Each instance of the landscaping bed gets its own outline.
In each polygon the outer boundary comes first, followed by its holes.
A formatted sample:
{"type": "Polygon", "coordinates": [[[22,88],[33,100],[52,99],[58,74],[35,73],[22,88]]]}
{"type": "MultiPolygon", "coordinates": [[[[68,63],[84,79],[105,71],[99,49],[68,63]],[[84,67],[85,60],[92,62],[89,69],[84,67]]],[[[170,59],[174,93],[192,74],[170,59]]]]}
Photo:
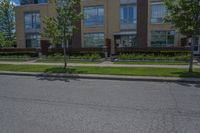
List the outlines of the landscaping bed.
{"type": "Polygon", "coordinates": [[[32,52],[0,52],[0,61],[17,61],[15,62],[20,61],[28,61],[36,59],[38,55],[36,54],[38,53],[32,52]]]}
{"type": "MultiPolygon", "coordinates": [[[[92,64],[99,63],[103,61],[103,58],[98,54],[82,54],[84,55],[78,54],[80,55],[76,54],[78,55],[67,55],[67,61],[70,63],[81,63],[92,64]]],[[[53,55],[49,55],[49,56],[38,59],[37,62],[51,63],[55,63],[53,62],[58,63],[56,62],[60,63],[63,63],[64,61],[64,56],[61,54],[55,54],[53,55]]]]}
{"type": "Polygon", "coordinates": [[[114,59],[115,64],[158,64],[175,65],[186,65],[188,64],[190,59],[190,55],[188,54],[169,55],[159,54],[131,54],[127,53],[129,54],[121,54],[118,56],[117,56],[115,60],[114,59]]]}

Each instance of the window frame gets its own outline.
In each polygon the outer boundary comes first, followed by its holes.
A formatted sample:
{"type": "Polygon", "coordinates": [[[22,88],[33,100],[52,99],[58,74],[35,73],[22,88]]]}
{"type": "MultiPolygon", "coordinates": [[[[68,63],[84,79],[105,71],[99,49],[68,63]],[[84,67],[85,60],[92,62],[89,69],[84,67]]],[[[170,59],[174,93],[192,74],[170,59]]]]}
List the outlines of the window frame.
{"type": "Polygon", "coordinates": [[[149,16],[151,16],[150,20],[151,24],[164,24],[164,17],[165,17],[164,15],[162,19],[161,17],[162,21],[163,22],[153,22],[152,19],[159,19],[161,18],[157,18],[153,17],[153,6],[158,5],[163,5],[163,6],[165,9],[165,16],[167,14],[167,10],[164,4],[164,2],[152,2],[151,5],[151,15],[149,16]]]}
{"type": "Polygon", "coordinates": [[[175,46],[176,32],[175,30],[154,30],[156,31],[151,31],[151,41],[150,45],[151,43],[151,47],[171,47],[175,46]],[[153,44],[152,42],[154,42],[159,41],[158,40],[160,41],[158,42],[163,42],[161,41],[166,42],[162,44],[162,43],[157,44],[153,44]],[[168,43],[170,42],[169,39],[170,41],[169,37],[172,36],[173,36],[173,43],[168,43]],[[163,37],[165,37],[165,40],[162,40],[163,37]],[[154,41],[153,40],[153,38],[156,38],[156,40],[154,41]],[[155,34],[153,36],[153,33],[157,33],[155,34]],[[166,34],[161,34],[161,33],[165,33],[166,34]]]}
{"type": "MultiPolygon", "coordinates": [[[[36,30],[40,30],[41,28],[41,18],[40,11],[36,10],[38,11],[32,11],[24,12],[24,27],[25,31],[36,30]],[[29,25],[26,21],[26,16],[27,14],[31,14],[32,18],[31,19],[31,28],[28,28],[25,26],[29,25]],[[38,14],[39,16],[39,22],[34,21],[33,20],[33,13],[34,15],[38,14]],[[39,23],[39,28],[34,28],[34,25],[37,25],[39,23]]],[[[36,21],[36,18],[35,19],[36,21]]]]}
{"type": "MultiPolygon", "coordinates": [[[[120,25],[124,25],[137,24],[137,5],[138,4],[132,3],[128,4],[121,4],[120,7],[120,25]],[[124,11],[122,14],[122,11],[125,7],[128,8],[129,7],[133,7],[133,23],[122,23],[124,19],[122,21],[122,15],[123,13],[124,15],[124,11]],[[136,12],[136,13],[134,13],[134,9],[136,12]]],[[[130,16],[129,10],[127,11],[128,15],[127,13],[127,18],[129,18],[128,20],[130,20],[130,16]]]]}
{"type": "MultiPolygon", "coordinates": [[[[94,32],[90,33],[85,33],[83,34],[84,48],[99,48],[103,48],[103,47],[105,44],[105,33],[103,32],[94,32]],[[88,47],[86,44],[86,37],[84,36],[88,35],[98,35],[98,40],[101,40],[99,39],[100,35],[103,35],[103,40],[102,38],[103,42],[102,47],[100,44],[99,46],[95,44],[94,46],[90,47],[91,46],[88,47]]],[[[94,36],[93,39],[95,38],[94,36]]],[[[96,41],[95,40],[95,42],[96,42],[96,41]]]]}
{"type": "Polygon", "coordinates": [[[93,15],[96,17],[95,22],[95,23],[91,25],[85,23],[87,22],[86,18],[84,18],[83,23],[84,26],[87,27],[100,27],[105,25],[105,9],[104,5],[95,5],[93,6],[84,6],[83,9],[84,17],[88,15],[84,14],[87,12],[84,12],[88,9],[91,9],[89,10],[94,9],[97,14],[93,15]],[[99,9],[103,9],[103,20],[101,24],[100,25],[99,17],[101,16],[99,12],[99,9]]]}
{"type": "Polygon", "coordinates": [[[40,33],[36,32],[34,33],[26,33],[25,36],[26,48],[40,48],[41,46],[41,42],[40,44],[41,37],[40,33]],[[26,47],[29,46],[27,44],[27,40],[31,40],[31,41],[35,40],[39,42],[38,43],[36,47],[33,47],[34,45],[31,44],[30,46],[32,47],[26,47]],[[35,37],[34,38],[34,36],[35,36],[35,37]]]}

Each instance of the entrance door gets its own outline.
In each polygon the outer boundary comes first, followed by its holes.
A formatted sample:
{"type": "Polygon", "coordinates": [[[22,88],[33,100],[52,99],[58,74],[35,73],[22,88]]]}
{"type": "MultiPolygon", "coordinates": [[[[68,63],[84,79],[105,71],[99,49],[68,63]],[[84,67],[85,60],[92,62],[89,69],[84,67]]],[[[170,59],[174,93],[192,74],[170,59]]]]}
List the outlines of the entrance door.
{"type": "Polygon", "coordinates": [[[200,36],[198,36],[194,38],[194,43],[193,41],[194,49],[194,55],[200,55],[200,36]]]}

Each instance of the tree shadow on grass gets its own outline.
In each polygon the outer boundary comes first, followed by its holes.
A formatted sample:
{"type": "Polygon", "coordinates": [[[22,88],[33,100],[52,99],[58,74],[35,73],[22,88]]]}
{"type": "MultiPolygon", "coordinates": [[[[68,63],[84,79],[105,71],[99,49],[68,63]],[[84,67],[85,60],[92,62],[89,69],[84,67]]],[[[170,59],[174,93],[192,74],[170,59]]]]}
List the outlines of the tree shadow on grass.
{"type": "Polygon", "coordinates": [[[67,68],[65,69],[60,67],[56,67],[54,68],[50,68],[45,70],[43,75],[42,73],[41,75],[37,76],[38,80],[56,81],[59,81],[70,82],[70,80],[75,80],[80,81],[80,79],[78,75],[79,74],[84,73],[84,71],[77,71],[76,69],[72,68],[67,68]]]}
{"type": "Polygon", "coordinates": [[[83,71],[78,71],[77,69],[73,68],[67,68],[65,69],[61,67],[57,67],[53,68],[50,68],[45,70],[44,72],[47,73],[60,73],[73,74],[80,74],[85,72],[83,71]]]}
{"type": "MultiPolygon", "coordinates": [[[[181,78],[195,78],[193,79],[197,78],[200,78],[200,72],[191,72],[193,73],[185,72],[174,72],[176,73],[172,73],[177,75],[181,78]]],[[[177,83],[183,86],[190,87],[194,86],[198,88],[200,88],[200,82],[194,81],[190,81],[192,82],[188,81],[188,82],[179,82],[177,83]]]]}

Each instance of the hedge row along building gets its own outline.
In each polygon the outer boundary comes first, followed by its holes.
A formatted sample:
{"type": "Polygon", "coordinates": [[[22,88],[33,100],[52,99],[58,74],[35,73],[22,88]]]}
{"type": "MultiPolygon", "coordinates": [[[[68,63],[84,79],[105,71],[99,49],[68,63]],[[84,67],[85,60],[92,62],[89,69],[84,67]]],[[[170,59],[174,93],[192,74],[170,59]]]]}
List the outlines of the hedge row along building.
{"type": "MultiPolygon", "coordinates": [[[[170,47],[174,48],[179,47],[185,47],[187,43],[186,42],[184,37],[179,33],[175,31],[173,25],[164,23],[163,18],[167,12],[163,2],[163,0],[82,0],[80,7],[80,10],[84,13],[85,17],[77,26],[81,29],[75,34],[73,39],[69,46],[69,47],[74,48],[102,48],[110,44],[111,52],[115,53],[117,48],[143,48],[156,47],[163,48],[170,47]]],[[[53,5],[49,4],[47,0],[21,0],[21,5],[15,8],[16,12],[17,38],[17,46],[20,48],[40,48],[40,41],[42,38],[40,35],[43,29],[44,25],[42,23],[45,17],[53,16],[57,13],[53,10],[53,5]]],[[[194,45],[195,54],[200,54],[200,43],[199,38],[194,39],[199,45],[194,45]]]]}

